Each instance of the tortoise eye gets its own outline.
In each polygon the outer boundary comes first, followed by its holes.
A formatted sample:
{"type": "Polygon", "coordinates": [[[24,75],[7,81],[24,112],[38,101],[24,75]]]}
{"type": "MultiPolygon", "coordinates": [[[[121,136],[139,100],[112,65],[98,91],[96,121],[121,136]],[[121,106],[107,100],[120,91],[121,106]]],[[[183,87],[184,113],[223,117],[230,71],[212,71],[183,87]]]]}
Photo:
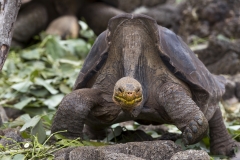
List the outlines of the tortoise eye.
{"type": "Polygon", "coordinates": [[[136,92],[139,92],[140,91],[139,87],[137,90],[136,88],[136,92]]]}
{"type": "Polygon", "coordinates": [[[124,91],[120,88],[118,88],[118,91],[122,92],[124,91]]]}

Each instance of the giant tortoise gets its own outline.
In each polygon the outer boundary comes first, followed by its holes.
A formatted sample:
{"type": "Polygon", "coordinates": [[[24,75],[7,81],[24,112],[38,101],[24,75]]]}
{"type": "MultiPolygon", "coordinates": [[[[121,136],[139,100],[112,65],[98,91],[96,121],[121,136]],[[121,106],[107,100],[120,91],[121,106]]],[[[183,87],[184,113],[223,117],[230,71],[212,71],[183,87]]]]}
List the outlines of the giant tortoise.
{"type": "Polygon", "coordinates": [[[85,132],[90,138],[99,139],[104,137],[106,128],[115,123],[132,120],[136,121],[142,124],[173,124],[182,131],[183,141],[186,145],[198,142],[207,132],[210,128],[211,153],[231,156],[234,154],[235,142],[228,133],[224,124],[219,106],[219,101],[225,90],[225,80],[223,77],[214,75],[209,72],[204,65],[181,39],[181,38],[171,31],[158,25],[154,19],[144,15],[124,14],[112,18],[109,22],[107,30],[100,34],[96,40],[79,74],[74,87],[74,91],[64,97],[60,105],[54,118],[51,131],[54,132],[65,130],[68,132],[62,134],[70,138],[82,137],[85,132]]]}

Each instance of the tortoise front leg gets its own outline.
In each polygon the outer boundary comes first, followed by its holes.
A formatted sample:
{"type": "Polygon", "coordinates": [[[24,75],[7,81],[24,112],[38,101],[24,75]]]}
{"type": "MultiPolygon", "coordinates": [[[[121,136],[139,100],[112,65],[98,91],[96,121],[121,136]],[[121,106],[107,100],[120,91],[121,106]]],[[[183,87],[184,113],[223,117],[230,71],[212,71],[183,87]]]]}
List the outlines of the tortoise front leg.
{"type": "Polygon", "coordinates": [[[171,83],[165,83],[160,89],[158,94],[159,96],[159,101],[161,106],[163,106],[168,115],[172,121],[177,127],[179,129],[182,131],[183,141],[185,145],[192,144],[196,143],[197,142],[203,138],[203,137],[207,132],[208,126],[208,122],[201,110],[199,108],[189,95],[186,89],[182,88],[179,84],[171,83]]]}
{"type": "Polygon", "coordinates": [[[75,138],[79,137],[83,138],[83,129],[85,121],[92,108],[99,103],[102,99],[98,90],[94,89],[78,89],[80,90],[76,90],[69,94],[65,96],[59,106],[55,116],[53,122],[51,130],[52,133],[59,131],[67,130],[67,132],[61,133],[63,135],[69,138],[75,138]]]}

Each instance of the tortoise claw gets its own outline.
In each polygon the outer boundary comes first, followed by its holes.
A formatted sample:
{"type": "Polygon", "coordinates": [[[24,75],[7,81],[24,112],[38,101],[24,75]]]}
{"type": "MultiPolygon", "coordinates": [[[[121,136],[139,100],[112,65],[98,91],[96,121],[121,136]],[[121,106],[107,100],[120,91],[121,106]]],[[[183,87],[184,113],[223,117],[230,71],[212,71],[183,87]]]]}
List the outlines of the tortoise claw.
{"type": "Polygon", "coordinates": [[[195,143],[202,139],[206,132],[208,127],[208,122],[206,118],[205,118],[203,114],[198,114],[200,115],[195,116],[193,120],[191,120],[185,128],[183,132],[183,141],[185,145],[187,145],[195,143]]]}
{"type": "Polygon", "coordinates": [[[198,124],[199,125],[203,125],[204,119],[205,117],[201,115],[196,115],[195,117],[194,115],[194,119],[198,124]]]}
{"type": "Polygon", "coordinates": [[[220,145],[215,145],[212,147],[211,148],[211,153],[217,155],[225,155],[230,157],[234,157],[237,150],[239,150],[240,146],[237,145],[237,141],[236,143],[235,141],[231,139],[228,141],[228,145],[227,145],[223,147],[220,145]]]}
{"type": "Polygon", "coordinates": [[[198,127],[197,129],[198,123],[194,122],[196,121],[191,121],[189,125],[191,129],[193,132],[193,133],[197,133],[198,131],[198,127]]]}

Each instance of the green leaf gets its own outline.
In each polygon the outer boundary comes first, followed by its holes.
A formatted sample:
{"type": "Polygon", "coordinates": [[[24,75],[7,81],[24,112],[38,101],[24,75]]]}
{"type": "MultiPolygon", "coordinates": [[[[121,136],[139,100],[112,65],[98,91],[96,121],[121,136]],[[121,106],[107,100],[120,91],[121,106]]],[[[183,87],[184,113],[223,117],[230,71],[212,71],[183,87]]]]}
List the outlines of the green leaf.
{"type": "Polygon", "coordinates": [[[154,138],[157,138],[161,136],[162,135],[159,135],[156,131],[150,130],[146,132],[146,133],[150,135],[154,138]]]}
{"type": "Polygon", "coordinates": [[[61,43],[65,48],[67,51],[81,58],[85,58],[91,47],[91,45],[87,43],[87,42],[82,39],[76,39],[78,40],[72,39],[67,40],[61,41],[61,43]]]}
{"type": "Polygon", "coordinates": [[[83,146],[84,146],[84,144],[77,140],[65,139],[63,139],[57,142],[56,143],[56,144],[68,147],[83,146]]]}
{"type": "Polygon", "coordinates": [[[3,67],[3,71],[7,72],[7,74],[11,74],[15,72],[16,72],[17,68],[15,63],[19,61],[17,60],[10,55],[14,55],[16,53],[11,52],[11,53],[8,57],[6,61],[4,66],[3,67]],[[10,59],[11,57],[11,61],[10,59]]]}
{"type": "Polygon", "coordinates": [[[205,136],[202,140],[204,144],[208,147],[210,147],[210,141],[209,137],[205,136]]]}
{"type": "Polygon", "coordinates": [[[121,126],[117,126],[117,127],[113,129],[113,131],[109,133],[105,139],[102,141],[106,142],[111,140],[120,135],[122,132],[123,131],[121,126]]]}
{"type": "Polygon", "coordinates": [[[46,37],[43,42],[42,45],[46,46],[46,52],[47,56],[51,56],[52,57],[48,57],[50,61],[52,61],[62,57],[66,54],[66,52],[59,43],[59,38],[58,38],[55,36],[50,35],[46,37]]]}
{"type": "Polygon", "coordinates": [[[86,38],[93,38],[94,36],[94,32],[91,30],[89,30],[88,25],[83,21],[79,21],[79,25],[81,26],[80,34],[82,34],[80,35],[86,38]]]}
{"type": "Polygon", "coordinates": [[[27,92],[29,88],[33,83],[31,81],[27,80],[26,81],[18,83],[15,84],[10,87],[18,91],[23,93],[27,92]]]}
{"type": "Polygon", "coordinates": [[[22,131],[20,134],[22,138],[27,139],[27,138],[31,138],[31,137],[30,133],[26,131],[22,131]]]}
{"type": "Polygon", "coordinates": [[[75,73],[74,71],[69,78],[68,78],[66,83],[68,84],[66,85],[73,86],[74,85],[79,72],[79,70],[76,71],[75,69],[75,73]]]}
{"type": "Polygon", "coordinates": [[[2,98],[11,99],[15,99],[13,98],[18,97],[18,93],[14,92],[10,92],[8,91],[7,93],[2,96],[2,98]]]}
{"type": "Polygon", "coordinates": [[[79,26],[80,25],[82,30],[87,30],[88,28],[88,26],[85,22],[80,20],[79,22],[79,26]]]}
{"type": "Polygon", "coordinates": [[[42,118],[38,115],[34,117],[26,123],[24,124],[20,130],[20,132],[24,131],[28,128],[33,127],[37,125],[37,122],[38,124],[41,119],[42,118]]]}
{"type": "Polygon", "coordinates": [[[39,76],[39,70],[34,70],[30,75],[30,80],[33,81],[34,81],[35,78],[39,76]]]}
{"type": "Polygon", "coordinates": [[[33,117],[31,120],[24,124],[20,130],[20,132],[22,132],[29,128],[31,128],[31,134],[37,136],[37,138],[39,142],[39,143],[43,143],[46,138],[46,133],[42,123],[41,118],[38,114],[37,116],[33,117]]]}
{"type": "Polygon", "coordinates": [[[3,156],[1,157],[0,155],[0,159],[3,160],[12,160],[12,157],[10,156],[3,156]]]}
{"type": "Polygon", "coordinates": [[[56,94],[58,95],[54,95],[52,96],[48,99],[44,101],[44,103],[47,107],[48,106],[49,109],[53,109],[59,105],[62,100],[64,96],[64,94],[56,94]]]}
{"type": "Polygon", "coordinates": [[[71,93],[71,89],[63,83],[61,83],[60,86],[60,88],[59,88],[62,93],[66,94],[71,93]]]}
{"type": "Polygon", "coordinates": [[[236,131],[239,131],[240,127],[240,125],[231,125],[233,126],[229,126],[228,128],[236,131]]]}
{"type": "Polygon", "coordinates": [[[1,143],[0,145],[0,149],[4,149],[4,147],[1,143]]]}
{"type": "Polygon", "coordinates": [[[39,143],[41,143],[41,144],[45,141],[46,137],[46,132],[43,126],[42,120],[40,119],[38,123],[32,128],[31,133],[32,135],[36,135],[39,143]]]}
{"type": "Polygon", "coordinates": [[[47,69],[47,68],[41,72],[41,76],[42,75],[44,79],[51,78],[57,76],[57,74],[55,70],[51,68],[52,69],[47,69]]]}
{"type": "Polygon", "coordinates": [[[184,144],[182,139],[177,139],[175,142],[175,144],[179,145],[182,149],[182,150],[186,150],[186,146],[184,144]]]}
{"type": "Polygon", "coordinates": [[[36,99],[32,97],[27,97],[25,98],[21,101],[20,102],[15,104],[14,107],[15,108],[21,110],[26,106],[32,101],[35,101],[36,99]]]}
{"type": "Polygon", "coordinates": [[[25,158],[26,157],[22,154],[17,154],[11,159],[14,160],[24,160],[25,158]]]}
{"type": "Polygon", "coordinates": [[[82,141],[85,147],[86,146],[105,146],[109,144],[101,142],[87,141],[82,141]]]}
{"type": "Polygon", "coordinates": [[[230,42],[230,39],[225,36],[221,34],[219,34],[218,36],[217,34],[217,39],[224,41],[230,42]]]}
{"type": "Polygon", "coordinates": [[[32,50],[22,52],[21,57],[24,59],[29,60],[33,60],[38,59],[36,60],[40,59],[41,52],[43,52],[43,49],[41,48],[37,48],[32,50]]]}
{"type": "Polygon", "coordinates": [[[30,114],[24,114],[22,115],[18,118],[16,119],[20,119],[24,121],[25,122],[27,122],[32,118],[28,115],[30,114]]]}
{"type": "Polygon", "coordinates": [[[41,115],[45,114],[49,112],[49,109],[42,105],[43,106],[38,108],[28,107],[24,108],[23,111],[27,113],[31,116],[41,115]]]}
{"type": "Polygon", "coordinates": [[[55,89],[48,83],[44,80],[40,78],[35,78],[35,83],[38,85],[40,85],[44,87],[52,94],[56,94],[59,92],[55,89]]]}
{"type": "Polygon", "coordinates": [[[9,77],[8,81],[11,82],[16,83],[23,82],[23,79],[19,77],[15,76],[10,76],[12,77],[9,77]]]}
{"type": "Polygon", "coordinates": [[[80,66],[84,63],[81,61],[76,61],[65,59],[60,59],[59,61],[60,63],[64,63],[69,64],[75,66],[80,66]]]}
{"type": "Polygon", "coordinates": [[[28,67],[30,67],[34,70],[44,70],[45,69],[47,64],[45,63],[47,62],[39,61],[31,61],[27,63],[28,65],[28,67]]]}
{"type": "MultiPolygon", "coordinates": [[[[61,134],[57,133],[58,134],[54,134],[54,138],[59,141],[59,140],[64,139],[68,139],[66,137],[61,134]]],[[[63,131],[63,133],[66,132],[68,131],[63,131]]]]}
{"type": "Polygon", "coordinates": [[[14,120],[15,121],[13,121],[5,124],[9,127],[7,128],[19,127],[17,126],[22,126],[28,121],[31,119],[29,115],[28,114],[24,114],[22,115],[14,120]]]}
{"type": "Polygon", "coordinates": [[[44,124],[49,126],[50,127],[51,127],[53,116],[55,112],[50,112],[52,113],[47,113],[46,115],[42,116],[42,119],[44,124]]]}
{"type": "Polygon", "coordinates": [[[30,90],[30,92],[29,93],[36,97],[42,97],[42,98],[47,96],[49,93],[45,88],[43,89],[38,89],[30,90]]]}
{"type": "Polygon", "coordinates": [[[73,65],[68,64],[64,63],[66,64],[62,64],[59,66],[59,70],[60,69],[62,73],[62,77],[65,77],[63,78],[67,77],[66,78],[71,76],[72,72],[74,72],[75,68],[74,69],[73,65]]]}

